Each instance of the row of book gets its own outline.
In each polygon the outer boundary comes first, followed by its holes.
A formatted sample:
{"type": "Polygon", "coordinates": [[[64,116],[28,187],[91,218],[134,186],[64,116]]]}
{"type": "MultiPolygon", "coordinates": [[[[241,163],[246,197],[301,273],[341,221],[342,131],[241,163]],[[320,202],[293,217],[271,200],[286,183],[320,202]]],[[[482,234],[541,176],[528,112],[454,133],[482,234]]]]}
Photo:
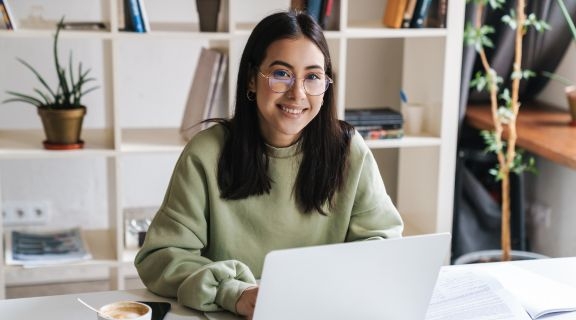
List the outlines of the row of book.
{"type": "Polygon", "coordinates": [[[389,107],[383,107],[385,108],[363,109],[349,109],[345,111],[345,121],[354,126],[357,131],[366,139],[372,140],[377,139],[387,139],[400,138],[404,136],[403,125],[404,121],[401,113],[389,107]]]}
{"type": "Polygon", "coordinates": [[[0,0],[0,30],[16,30],[17,28],[16,22],[14,16],[11,11],[10,7],[6,0],[0,0]]]}
{"type": "Polygon", "coordinates": [[[203,47],[200,53],[191,85],[180,129],[180,133],[184,140],[188,140],[199,131],[206,128],[209,125],[201,121],[211,118],[220,118],[227,117],[228,113],[227,100],[226,98],[227,88],[225,79],[228,61],[227,55],[223,52],[217,49],[203,47]]]}
{"type": "Polygon", "coordinates": [[[388,0],[385,7],[382,22],[386,27],[393,28],[442,28],[446,27],[446,20],[448,0],[388,0]]]}
{"type": "Polygon", "coordinates": [[[333,30],[337,29],[338,20],[336,18],[332,13],[338,11],[338,7],[334,7],[339,5],[339,1],[329,0],[291,0],[290,8],[293,10],[303,11],[310,15],[321,25],[323,29],[329,30],[333,30]]]}

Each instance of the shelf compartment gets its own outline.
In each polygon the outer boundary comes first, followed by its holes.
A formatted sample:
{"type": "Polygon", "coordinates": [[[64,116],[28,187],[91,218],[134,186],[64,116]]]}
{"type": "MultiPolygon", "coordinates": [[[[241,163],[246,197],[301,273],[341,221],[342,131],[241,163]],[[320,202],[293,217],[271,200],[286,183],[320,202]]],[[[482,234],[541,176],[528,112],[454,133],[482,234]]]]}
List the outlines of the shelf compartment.
{"type": "Polygon", "coordinates": [[[0,159],[17,158],[39,158],[62,157],[89,156],[97,155],[108,156],[114,156],[112,133],[111,130],[101,129],[84,129],[82,132],[82,139],[85,143],[83,149],[62,151],[52,151],[43,149],[42,142],[45,138],[44,133],[41,129],[20,129],[16,130],[0,130],[0,159]]]}
{"type": "Polygon", "coordinates": [[[5,266],[6,285],[11,286],[33,284],[41,284],[70,281],[77,281],[98,280],[108,277],[109,273],[109,268],[120,266],[114,255],[113,234],[113,230],[83,230],[87,245],[94,259],[79,262],[30,267],[26,267],[11,265],[5,266]]]}

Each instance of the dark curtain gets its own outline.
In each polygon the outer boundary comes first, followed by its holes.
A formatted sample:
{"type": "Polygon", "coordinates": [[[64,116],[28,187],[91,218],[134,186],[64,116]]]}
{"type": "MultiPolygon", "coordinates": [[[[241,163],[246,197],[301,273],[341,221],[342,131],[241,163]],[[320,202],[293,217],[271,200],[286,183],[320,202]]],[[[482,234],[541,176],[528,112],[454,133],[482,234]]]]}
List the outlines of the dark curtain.
{"type": "MultiPolygon", "coordinates": [[[[549,79],[541,75],[542,71],[553,72],[563,57],[569,45],[573,39],[569,29],[556,0],[527,0],[526,13],[534,13],[538,18],[546,21],[550,25],[550,29],[539,33],[531,27],[523,40],[523,53],[522,69],[528,69],[534,71],[538,76],[521,81],[520,96],[521,101],[528,101],[535,97],[545,86],[549,79]]],[[[493,11],[487,7],[485,17],[486,23],[491,25],[496,29],[493,36],[494,48],[487,50],[487,56],[492,66],[503,79],[505,87],[510,87],[510,80],[514,51],[514,31],[501,21],[502,16],[508,13],[510,9],[515,9],[516,1],[507,1],[506,8],[493,11]]],[[[483,70],[477,55],[473,48],[464,46],[463,51],[462,80],[460,107],[460,120],[464,120],[466,104],[484,103],[489,101],[488,91],[479,92],[474,89],[469,89],[469,82],[477,71],[483,70]]],[[[466,23],[473,23],[475,4],[468,3],[466,9],[466,23]]],[[[576,1],[565,1],[566,5],[574,20],[576,20],[576,1]]]]}
{"type": "MultiPolygon", "coordinates": [[[[469,88],[470,81],[478,70],[483,72],[478,56],[473,47],[463,46],[460,105],[459,115],[458,154],[455,185],[453,245],[453,258],[470,251],[499,248],[499,227],[487,227],[487,217],[499,215],[500,211],[498,199],[494,199],[494,185],[487,187],[485,182],[490,178],[479,174],[488,175],[488,169],[482,167],[490,164],[483,154],[476,152],[484,148],[484,144],[476,130],[467,126],[464,120],[467,104],[489,103],[489,93],[469,88]]],[[[534,71],[537,76],[520,82],[520,100],[525,102],[533,99],[545,86],[549,79],[541,75],[543,71],[554,72],[572,41],[572,35],[559,7],[556,0],[527,0],[526,12],[535,14],[539,19],[544,20],[550,25],[550,29],[539,33],[531,27],[523,40],[523,55],[522,68],[534,71]]],[[[501,21],[502,16],[509,13],[510,9],[515,9],[516,1],[507,1],[504,9],[494,10],[486,7],[485,22],[495,27],[495,34],[491,35],[495,48],[487,50],[487,56],[492,66],[504,81],[503,87],[510,87],[514,48],[514,31],[501,21]]],[[[512,215],[513,223],[524,225],[522,187],[520,182],[512,194],[512,215]]],[[[523,227],[517,225],[513,227],[513,248],[523,250],[528,248],[525,242],[523,227]]],[[[465,24],[473,23],[475,4],[468,3],[466,9],[465,24]]],[[[576,1],[564,1],[572,17],[576,21],[576,1]]]]}

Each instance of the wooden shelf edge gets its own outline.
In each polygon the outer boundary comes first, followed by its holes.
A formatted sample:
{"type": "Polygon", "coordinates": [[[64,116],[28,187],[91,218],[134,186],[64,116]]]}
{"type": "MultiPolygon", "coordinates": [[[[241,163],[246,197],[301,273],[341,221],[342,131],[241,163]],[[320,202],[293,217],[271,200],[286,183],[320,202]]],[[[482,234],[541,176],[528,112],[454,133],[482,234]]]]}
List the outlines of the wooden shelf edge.
{"type": "MultiPolygon", "coordinates": [[[[521,109],[517,121],[517,132],[518,136],[517,143],[518,147],[522,148],[532,153],[557,163],[571,168],[576,169],[576,127],[570,125],[571,119],[569,113],[566,111],[554,108],[536,102],[524,105],[521,109]]],[[[481,130],[493,130],[493,124],[489,105],[468,105],[466,113],[466,121],[475,128],[481,130]]],[[[507,137],[506,131],[503,137],[507,137]]]]}

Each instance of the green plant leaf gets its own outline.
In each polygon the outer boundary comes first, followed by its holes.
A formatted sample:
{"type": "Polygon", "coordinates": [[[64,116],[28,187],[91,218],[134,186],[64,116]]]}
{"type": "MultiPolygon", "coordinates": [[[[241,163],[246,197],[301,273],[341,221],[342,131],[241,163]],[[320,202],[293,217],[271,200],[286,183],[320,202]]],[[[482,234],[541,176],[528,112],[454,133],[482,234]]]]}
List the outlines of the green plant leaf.
{"type": "Polygon", "coordinates": [[[43,105],[42,101],[32,96],[11,91],[7,91],[7,93],[16,97],[17,98],[11,98],[3,101],[6,103],[9,102],[14,102],[16,101],[29,103],[35,106],[39,106],[43,105]]]}

